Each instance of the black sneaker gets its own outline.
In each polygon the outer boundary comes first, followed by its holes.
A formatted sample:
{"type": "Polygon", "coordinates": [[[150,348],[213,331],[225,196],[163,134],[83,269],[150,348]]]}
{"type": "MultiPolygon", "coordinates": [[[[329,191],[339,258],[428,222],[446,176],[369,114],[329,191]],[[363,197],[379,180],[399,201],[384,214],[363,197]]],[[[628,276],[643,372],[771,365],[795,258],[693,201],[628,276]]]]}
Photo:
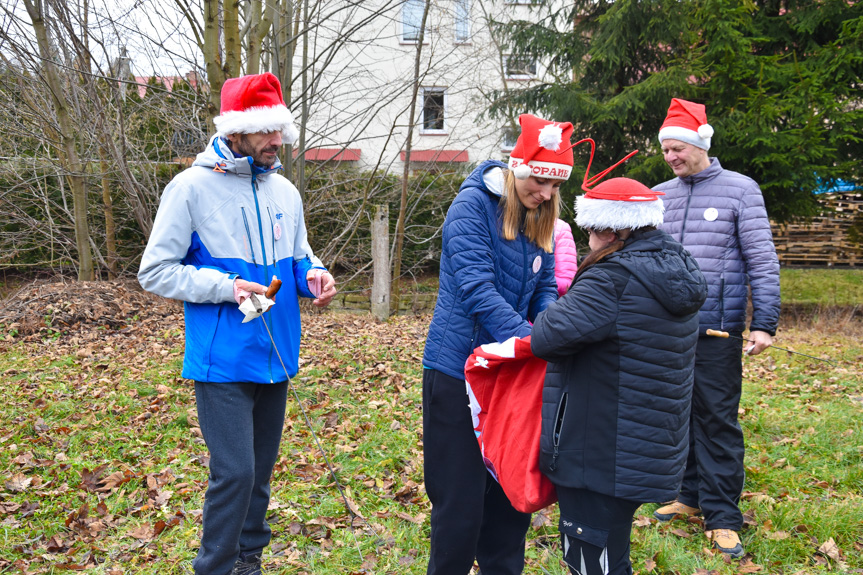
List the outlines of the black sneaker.
{"type": "Polygon", "coordinates": [[[260,553],[246,555],[241,554],[234,566],[231,575],[262,575],[261,559],[262,554],[260,553]]]}

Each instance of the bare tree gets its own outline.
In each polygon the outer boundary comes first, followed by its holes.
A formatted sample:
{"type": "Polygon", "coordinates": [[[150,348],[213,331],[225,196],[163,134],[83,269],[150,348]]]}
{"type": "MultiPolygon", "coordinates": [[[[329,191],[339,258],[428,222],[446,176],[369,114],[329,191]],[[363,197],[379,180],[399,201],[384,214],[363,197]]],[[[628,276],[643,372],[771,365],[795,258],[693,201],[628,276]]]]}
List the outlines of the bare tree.
{"type": "Polygon", "coordinates": [[[74,127],[65,93],[63,80],[57,70],[54,60],[56,54],[46,22],[50,3],[46,0],[23,0],[31,20],[43,64],[44,78],[50,92],[59,127],[60,146],[57,150],[68,174],[68,179],[73,191],[74,220],[76,244],[78,256],[78,280],[92,280],[94,276],[92,257],[89,244],[90,238],[87,217],[87,190],[86,181],[83,176],[84,167],[79,157],[74,127]]]}

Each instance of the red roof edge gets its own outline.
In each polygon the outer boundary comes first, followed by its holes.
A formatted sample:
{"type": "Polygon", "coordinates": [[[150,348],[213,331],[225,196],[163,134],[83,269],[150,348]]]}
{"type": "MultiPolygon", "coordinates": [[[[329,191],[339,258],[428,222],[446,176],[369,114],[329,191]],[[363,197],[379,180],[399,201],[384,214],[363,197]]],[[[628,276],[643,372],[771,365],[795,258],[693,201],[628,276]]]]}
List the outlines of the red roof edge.
{"type": "MultiPolygon", "coordinates": [[[[359,161],[362,149],[325,148],[305,149],[305,159],[309,161],[359,161]]],[[[299,150],[293,150],[293,157],[297,157],[299,150]]]]}

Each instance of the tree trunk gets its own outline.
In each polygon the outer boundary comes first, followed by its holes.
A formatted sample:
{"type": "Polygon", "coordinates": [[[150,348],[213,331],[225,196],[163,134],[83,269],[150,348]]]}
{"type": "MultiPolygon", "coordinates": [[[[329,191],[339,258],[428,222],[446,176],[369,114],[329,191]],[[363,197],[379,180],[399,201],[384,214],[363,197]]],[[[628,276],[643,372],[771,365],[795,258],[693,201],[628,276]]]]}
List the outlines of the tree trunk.
{"type": "Polygon", "coordinates": [[[105,225],[106,253],[106,263],[109,279],[115,279],[117,276],[117,265],[118,259],[116,239],[116,230],[110,184],[108,177],[107,151],[100,147],[101,165],[101,170],[102,174],[101,179],[103,206],[105,225]]]}
{"type": "Polygon", "coordinates": [[[225,41],[225,53],[224,72],[226,78],[238,78],[241,74],[241,48],[239,22],[239,0],[224,0],[223,5],[223,10],[224,14],[223,21],[225,41]]]}
{"type": "Polygon", "coordinates": [[[204,57],[206,65],[207,77],[209,84],[209,96],[207,114],[207,121],[210,134],[215,133],[215,127],[212,120],[220,113],[220,95],[225,76],[222,67],[222,62],[219,38],[219,0],[204,0],[204,57]]]}
{"type": "Polygon", "coordinates": [[[396,231],[396,246],[393,265],[393,294],[391,302],[395,302],[397,312],[398,302],[400,298],[401,277],[401,264],[407,206],[407,194],[410,170],[410,159],[413,133],[415,121],[417,99],[419,88],[421,58],[426,24],[430,6],[430,0],[426,0],[417,44],[412,91],[409,114],[408,132],[405,147],[405,153],[399,214],[396,231]]]}
{"type": "Polygon", "coordinates": [[[73,191],[73,213],[78,261],[78,281],[93,281],[94,272],[87,217],[87,188],[83,166],[79,158],[76,145],[75,132],[64,96],[60,77],[55,65],[48,31],[45,22],[44,8],[41,0],[24,0],[27,11],[31,19],[38,44],[41,57],[44,63],[45,80],[48,86],[60,129],[60,158],[68,174],[67,178],[73,191]]]}
{"type": "MultiPolygon", "coordinates": [[[[295,36],[293,32],[294,10],[294,0],[282,0],[282,8],[279,12],[280,16],[280,24],[275,37],[275,49],[278,57],[279,65],[278,75],[281,83],[284,101],[289,109],[291,105],[293,72],[293,58],[295,51],[295,36]]],[[[282,146],[281,157],[287,179],[293,180],[292,172],[293,164],[293,158],[292,154],[293,144],[282,146]]]]}
{"type": "MultiPolygon", "coordinates": [[[[300,135],[297,160],[297,166],[296,185],[303,201],[305,201],[305,182],[306,178],[305,169],[305,159],[306,121],[308,117],[309,99],[308,90],[308,80],[309,58],[308,52],[309,36],[307,32],[303,37],[302,73],[301,80],[302,84],[301,107],[301,114],[299,120],[300,135]]],[[[303,23],[304,29],[308,30],[309,24],[309,0],[303,0],[303,23]]]]}
{"type": "Polygon", "coordinates": [[[273,20],[273,16],[277,0],[266,0],[266,7],[262,6],[262,0],[253,0],[251,10],[251,20],[248,38],[247,67],[246,74],[259,74],[262,56],[262,49],[263,41],[269,33],[273,20]]]}
{"type": "Polygon", "coordinates": [[[260,74],[261,46],[262,40],[266,32],[262,30],[262,11],[261,0],[252,0],[251,5],[251,14],[248,38],[246,74],[260,74]]]}

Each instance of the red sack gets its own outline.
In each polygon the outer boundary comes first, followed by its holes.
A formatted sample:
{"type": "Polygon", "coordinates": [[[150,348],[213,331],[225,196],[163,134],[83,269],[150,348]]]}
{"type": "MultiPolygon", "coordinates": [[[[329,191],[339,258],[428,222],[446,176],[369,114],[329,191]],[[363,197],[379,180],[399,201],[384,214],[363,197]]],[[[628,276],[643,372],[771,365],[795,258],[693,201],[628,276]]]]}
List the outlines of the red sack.
{"type": "Polygon", "coordinates": [[[512,338],[502,343],[491,343],[476,348],[465,364],[465,378],[475,432],[486,467],[500,484],[514,508],[520,512],[529,513],[539,510],[557,501],[555,489],[550,480],[539,471],[542,395],[547,362],[532,355],[529,336],[524,338],[512,338]]]}

